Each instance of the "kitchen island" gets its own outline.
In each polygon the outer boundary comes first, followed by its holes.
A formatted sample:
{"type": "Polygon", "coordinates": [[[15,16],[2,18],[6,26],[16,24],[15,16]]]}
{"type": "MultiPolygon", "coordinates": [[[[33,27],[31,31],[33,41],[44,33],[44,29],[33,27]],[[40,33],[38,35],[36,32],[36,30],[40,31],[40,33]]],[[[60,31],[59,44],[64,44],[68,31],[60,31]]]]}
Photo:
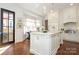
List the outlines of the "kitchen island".
{"type": "Polygon", "coordinates": [[[56,54],[58,49],[60,46],[60,42],[61,40],[59,38],[59,33],[50,33],[36,32],[32,32],[30,35],[30,53],[37,55],[53,55],[51,54],[55,55],[56,54]]]}

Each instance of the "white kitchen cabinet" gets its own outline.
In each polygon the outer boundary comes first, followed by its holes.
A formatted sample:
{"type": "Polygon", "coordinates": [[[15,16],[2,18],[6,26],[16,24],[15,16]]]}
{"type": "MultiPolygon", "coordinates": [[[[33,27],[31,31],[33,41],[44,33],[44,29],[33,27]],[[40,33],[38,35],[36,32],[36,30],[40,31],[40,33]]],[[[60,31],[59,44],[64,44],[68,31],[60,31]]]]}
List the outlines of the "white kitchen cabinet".
{"type": "Polygon", "coordinates": [[[57,51],[60,45],[60,42],[58,41],[60,41],[58,37],[57,39],[57,35],[58,34],[54,35],[56,33],[44,33],[38,32],[35,32],[31,33],[30,46],[30,52],[37,55],[49,55],[56,54],[57,51]]]}
{"type": "Polygon", "coordinates": [[[76,18],[76,7],[67,7],[69,8],[65,8],[63,11],[63,18],[66,19],[76,18]]]}
{"type": "Polygon", "coordinates": [[[76,9],[77,13],[76,11],[77,14],[76,15],[77,19],[79,19],[79,6],[76,7],[77,11],[76,9]]]}
{"type": "Polygon", "coordinates": [[[70,22],[75,22],[79,21],[79,6],[72,6],[65,8],[61,11],[59,12],[62,13],[61,18],[61,22],[65,23],[70,22]]]}
{"type": "Polygon", "coordinates": [[[50,22],[54,23],[58,22],[58,12],[53,12],[55,13],[50,13],[48,16],[48,21],[50,24],[50,22]]]}
{"type": "Polygon", "coordinates": [[[51,32],[57,32],[58,30],[58,23],[57,22],[55,23],[50,22],[49,24],[48,22],[48,30],[51,32]]]}
{"type": "Polygon", "coordinates": [[[70,22],[76,22],[77,21],[76,17],[77,17],[76,13],[77,15],[77,11],[76,6],[71,7],[73,6],[71,6],[66,8],[63,10],[63,12],[62,19],[63,23],[70,22]]]}
{"type": "Polygon", "coordinates": [[[58,26],[59,22],[58,24],[59,20],[59,16],[58,11],[56,11],[54,12],[49,14],[48,17],[48,30],[51,32],[57,32],[58,30],[58,26]]]}
{"type": "Polygon", "coordinates": [[[71,6],[66,8],[65,8],[60,12],[62,12],[61,16],[62,16],[60,21],[62,24],[62,25],[66,24],[68,25],[64,26],[61,27],[65,29],[63,30],[73,30],[77,32],[75,33],[66,33],[64,32],[62,36],[61,34],[61,38],[68,41],[79,42],[79,39],[78,34],[79,34],[77,30],[78,30],[78,25],[79,27],[78,23],[79,19],[79,6],[71,6]],[[68,24],[70,23],[77,23],[75,24],[68,24]]]}

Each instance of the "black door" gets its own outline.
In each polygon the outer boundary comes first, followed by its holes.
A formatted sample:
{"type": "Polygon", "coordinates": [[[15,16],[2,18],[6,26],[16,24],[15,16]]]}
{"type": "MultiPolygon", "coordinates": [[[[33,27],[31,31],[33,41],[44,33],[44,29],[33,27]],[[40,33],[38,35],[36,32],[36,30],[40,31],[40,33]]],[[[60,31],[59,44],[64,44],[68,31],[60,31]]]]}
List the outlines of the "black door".
{"type": "Polygon", "coordinates": [[[1,8],[1,42],[2,44],[7,43],[11,43],[15,41],[15,13],[12,11],[1,8]]]}

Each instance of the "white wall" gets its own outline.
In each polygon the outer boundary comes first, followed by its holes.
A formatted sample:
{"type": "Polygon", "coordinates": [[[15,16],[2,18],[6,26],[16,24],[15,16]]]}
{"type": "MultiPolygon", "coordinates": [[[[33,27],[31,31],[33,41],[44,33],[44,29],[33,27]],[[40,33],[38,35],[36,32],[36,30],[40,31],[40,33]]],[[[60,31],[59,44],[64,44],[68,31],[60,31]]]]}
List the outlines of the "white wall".
{"type": "MultiPolygon", "coordinates": [[[[8,9],[7,9],[15,12],[15,42],[19,42],[25,40],[23,39],[23,28],[17,28],[17,21],[20,19],[22,20],[22,22],[25,20],[25,18],[27,18],[27,15],[25,15],[28,12],[29,12],[23,9],[19,6],[13,3],[0,3],[0,8],[8,9]],[[26,13],[25,12],[26,12],[26,13]],[[24,15],[25,15],[25,16],[24,15]]],[[[30,15],[30,16],[32,16],[30,15]]]]}

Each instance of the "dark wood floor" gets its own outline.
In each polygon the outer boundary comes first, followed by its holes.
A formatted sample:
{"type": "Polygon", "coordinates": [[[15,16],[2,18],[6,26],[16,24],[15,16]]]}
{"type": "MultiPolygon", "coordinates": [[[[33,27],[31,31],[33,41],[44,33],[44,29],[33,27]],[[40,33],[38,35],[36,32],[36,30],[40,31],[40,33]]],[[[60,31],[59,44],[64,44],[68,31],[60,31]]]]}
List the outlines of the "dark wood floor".
{"type": "Polygon", "coordinates": [[[29,49],[30,41],[29,40],[25,40],[25,41],[14,44],[11,44],[11,47],[6,50],[2,55],[29,55],[30,53],[29,54],[29,49]]]}
{"type": "MultiPolygon", "coordinates": [[[[29,48],[30,50],[29,45],[30,47],[30,41],[29,40],[25,40],[25,41],[14,44],[11,44],[11,47],[6,50],[2,55],[33,55],[29,53],[29,48]]],[[[79,43],[75,43],[66,41],[64,41],[64,44],[60,46],[60,47],[57,52],[57,55],[79,55],[79,43]]]]}
{"type": "Polygon", "coordinates": [[[60,46],[60,48],[58,50],[57,55],[79,55],[79,43],[72,42],[66,41],[64,41],[64,44],[60,46]]]}

